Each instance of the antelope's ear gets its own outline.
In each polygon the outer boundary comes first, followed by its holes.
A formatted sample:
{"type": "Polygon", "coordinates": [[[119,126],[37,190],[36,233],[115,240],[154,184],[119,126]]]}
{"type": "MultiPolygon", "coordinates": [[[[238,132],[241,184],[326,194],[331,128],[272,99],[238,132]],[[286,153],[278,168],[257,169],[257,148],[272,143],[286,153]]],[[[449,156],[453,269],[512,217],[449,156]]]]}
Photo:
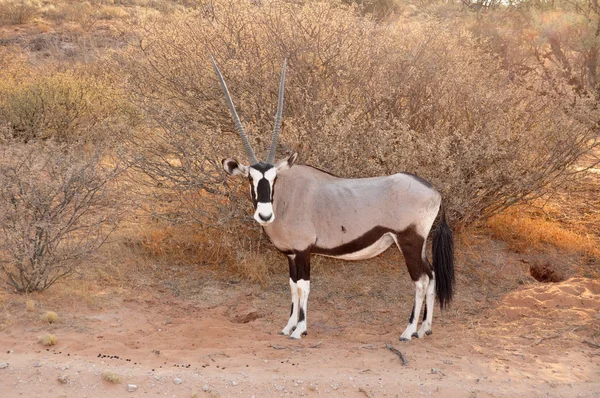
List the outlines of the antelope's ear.
{"type": "Polygon", "coordinates": [[[275,166],[277,172],[281,172],[287,170],[293,166],[298,156],[298,153],[294,153],[286,159],[284,159],[276,163],[275,166]]]}
{"type": "Polygon", "coordinates": [[[226,172],[231,175],[242,175],[247,177],[249,173],[249,167],[238,163],[235,159],[228,158],[222,160],[223,167],[226,172]]]}

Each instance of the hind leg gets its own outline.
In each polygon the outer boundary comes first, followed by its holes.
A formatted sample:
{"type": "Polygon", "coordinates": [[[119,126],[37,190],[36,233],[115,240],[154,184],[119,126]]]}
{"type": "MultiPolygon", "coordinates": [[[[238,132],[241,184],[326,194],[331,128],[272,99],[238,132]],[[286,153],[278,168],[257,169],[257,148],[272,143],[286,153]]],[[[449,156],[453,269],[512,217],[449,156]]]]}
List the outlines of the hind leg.
{"type": "MultiPolygon", "coordinates": [[[[423,258],[425,253],[425,238],[416,232],[413,228],[410,228],[396,235],[396,242],[403,254],[410,275],[415,284],[415,295],[412,313],[409,319],[409,323],[407,327],[400,337],[400,341],[407,341],[414,337],[421,337],[417,331],[418,322],[423,302],[429,291],[431,276],[433,276],[429,265],[423,258]]],[[[431,312],[433,306],[428,299],[427,306],[431,312]]]]}
{"type": "Polygon", "coordinates": [[[432,335],[432,324],[433,312],[435,301],[435,275],[432,271],[433,277],[429,281],[429,283],[426,289],[426,302],[424,311],[423,320],[422,324],[418,331],[418,338],[422,338],[426,335],[432,335]]]}
{"type": "Polygon", "coordinates": [[[412,312],[410,317],[408,326],[402,334],[400,338],[401,341],[409,341],[413,337],[420,337],[417,332],[417,326],[420,313],[423,302],[426,295],[426,288],[429,283],[429,277],[424,273],[415,283],[415,300],[412,312]]]}

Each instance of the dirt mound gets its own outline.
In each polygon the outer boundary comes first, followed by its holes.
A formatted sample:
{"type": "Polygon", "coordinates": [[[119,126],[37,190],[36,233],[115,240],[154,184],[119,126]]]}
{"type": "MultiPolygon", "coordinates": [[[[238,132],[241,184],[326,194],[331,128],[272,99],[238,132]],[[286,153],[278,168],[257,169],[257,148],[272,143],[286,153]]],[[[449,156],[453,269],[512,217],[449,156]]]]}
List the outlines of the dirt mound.
{"type": "Polygon", "coordinates": [[[572,278],[563,282],[547,285],[537,285],[507,294],[497,309],[508,321],[526,318],[543,320],[545,325],[549,325],[550,321],[559,319],[563,326],[566,318],[577,324],[597,321],[600,310],[600,281],[583,278],[572,278]]]}

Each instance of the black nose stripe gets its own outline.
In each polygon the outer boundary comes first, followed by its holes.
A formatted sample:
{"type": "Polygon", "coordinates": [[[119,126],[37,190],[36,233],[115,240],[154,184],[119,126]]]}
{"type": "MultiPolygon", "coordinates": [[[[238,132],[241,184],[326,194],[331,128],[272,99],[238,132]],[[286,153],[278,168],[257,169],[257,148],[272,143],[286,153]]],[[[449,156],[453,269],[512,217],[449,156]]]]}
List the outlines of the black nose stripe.
{"type": "Polygon", "coordinates": [[[257,200],[258,202],[267,203],[271,202],[271,195],[270,193],[271,189],[269,181],[265,178],[263,178],[258,182],[257,189],[257,200]]]}

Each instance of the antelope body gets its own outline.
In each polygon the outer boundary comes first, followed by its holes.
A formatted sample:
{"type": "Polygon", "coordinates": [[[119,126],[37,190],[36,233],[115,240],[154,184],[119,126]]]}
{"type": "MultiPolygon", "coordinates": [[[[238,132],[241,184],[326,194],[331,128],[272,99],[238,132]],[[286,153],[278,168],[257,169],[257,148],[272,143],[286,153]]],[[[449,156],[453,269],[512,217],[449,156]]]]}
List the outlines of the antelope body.
{"type": "Polygon", "coordinates": [[[445,219],[441,196],[428,182],[412,174],[400,173],[388,176],[357,179],[339,178],[313,167],[295,164],[297,153],[279,162],[274,161],[283,105],[283,94],[286,64],[284,62],[279,91],[279,103],[271,147],[266,162],[257,160],[246,136],[221,74],[213,58],[213,63],[238,130],[251,161],[251,165],[243,165],[233,159],[222,160],[226,172],[233,175],[243,175],[249,178],[252,198],[255,208],[254,219],[260,224],[276,248],[288,257],[292,300],[291,316],[281,333],[299,340],[307,331],[307,303],[310,290],[310,253],[350,260],[359,260],[377,256],[395,243],[403,253],[409,273],[415,284],[415,301],[408,325],[399,339],[405,340],[430,334],[436,293],[442,309],[452,299],[454,275],[452,233],[445,219]],[[433,265],[429,263],[426,254],[426,242],[435,220],[439,215],[439,222],[433,237],[433,265]],[[422,326],[417,331],[417,324],[424,299],[425,303],[422,326]]]}

